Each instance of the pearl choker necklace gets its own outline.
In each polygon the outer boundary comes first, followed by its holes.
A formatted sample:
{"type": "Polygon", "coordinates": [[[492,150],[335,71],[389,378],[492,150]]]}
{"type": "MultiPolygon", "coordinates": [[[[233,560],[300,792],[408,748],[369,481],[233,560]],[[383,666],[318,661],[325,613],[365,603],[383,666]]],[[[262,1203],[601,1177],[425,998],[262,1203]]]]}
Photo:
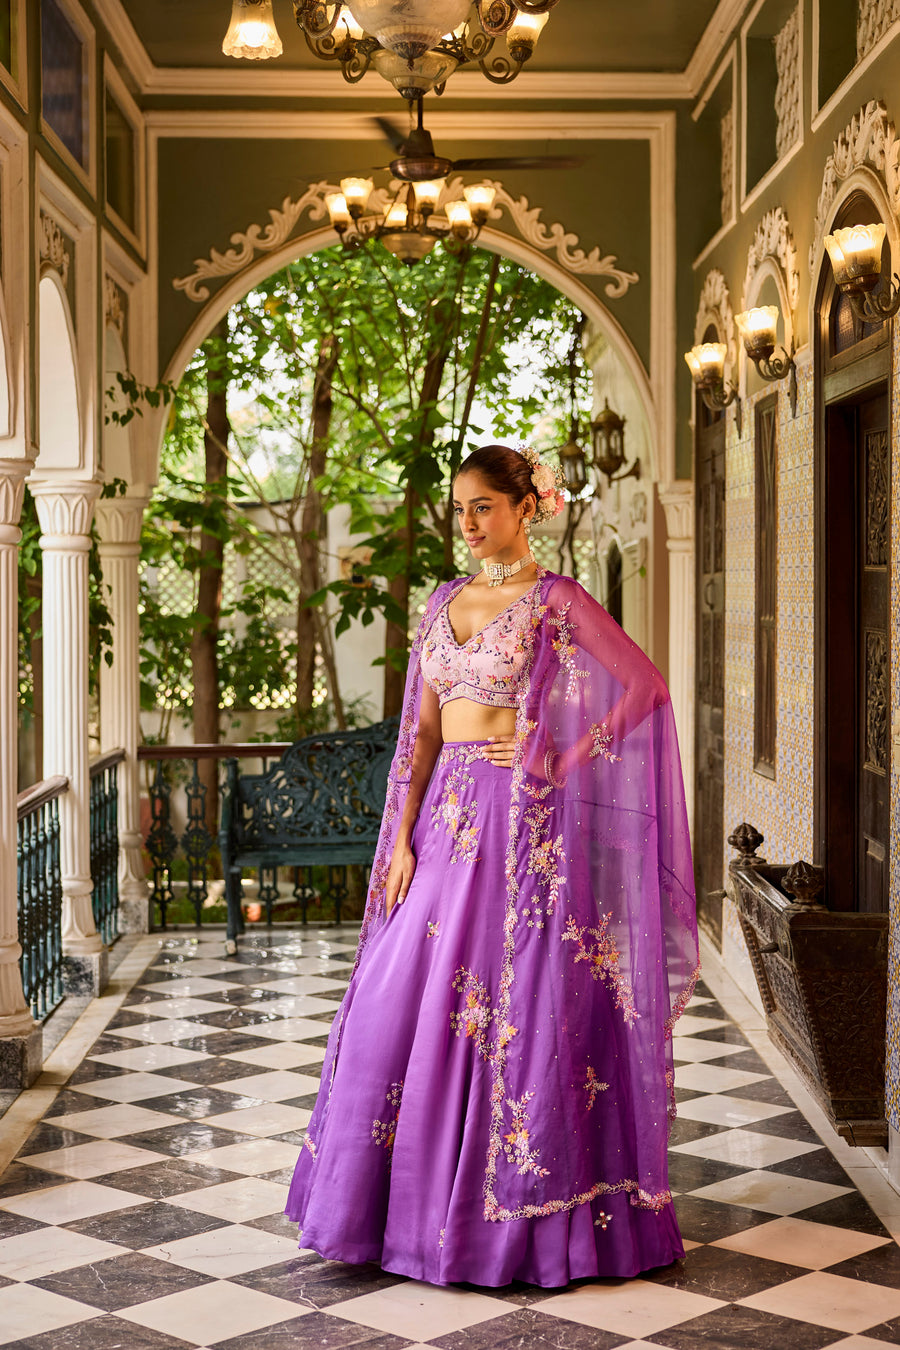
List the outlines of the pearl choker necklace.
{"type": "Polygon", "coordinates": [[[490,588],[502,586],[505,580],[519,572],[535,561],[533,553],[529,550],[524,556],[512,564],[494,563],[486,560],[482,561],[481,566],[488,579],[488,584],[490,588]]]}

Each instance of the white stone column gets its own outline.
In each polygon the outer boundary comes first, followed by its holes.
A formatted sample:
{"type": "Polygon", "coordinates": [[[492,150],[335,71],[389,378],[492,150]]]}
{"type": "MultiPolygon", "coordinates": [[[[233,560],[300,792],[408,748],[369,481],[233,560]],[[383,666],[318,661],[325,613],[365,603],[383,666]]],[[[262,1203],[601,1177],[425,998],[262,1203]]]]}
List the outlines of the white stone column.
{"type": "Polygon", "coordinates": [[[149,931],[149,891],[141,857],[140,806],[137,752],[140,736],[140,710],[138,584],[139,540],[147,497],[121,497],[99,500],[96,509],[104,588],[112,622],[112,664],[100,663],[100,721],[101,747],[105,751],[123,747],[128,757],[118,770],[119,888],[119,932],[144,933],[149,931]]]}
{"type": "Polygon", "coordinates": [[[660,489],[660,500],[666,515],[669,564],[669,684],[680,745],[689,821],[693,824],[695,756],[695,570],[694,509],[694,484],[686,481],[673,483],[660,489]]]}
{"type": "Polygon", "coordinates": [[[89,481],[41,481],[29,483],[42,529],[42,619],[44,670],[44,777],[61,773],[69,778],[69,790],[60,800],[60,844],[63,899],[62,926],[65,986],[68,993],[98,994],[106,983],[107,952],[94,924],[90,867],[90,790],[88,730],[88,559],[91,521],[100,484],[89,481]]]}
{"type": "Polygon", "coordinates": [[[0,1088],[28,1088],[41,1071],[42,1031],[35,1023],[24,998],[19,966],[21,951],[18,939],[17,886],[17,778],[18,652],[17,602],[19,526],[25,476],[31,466],[27,462],[0,460],[0,1088]]]}

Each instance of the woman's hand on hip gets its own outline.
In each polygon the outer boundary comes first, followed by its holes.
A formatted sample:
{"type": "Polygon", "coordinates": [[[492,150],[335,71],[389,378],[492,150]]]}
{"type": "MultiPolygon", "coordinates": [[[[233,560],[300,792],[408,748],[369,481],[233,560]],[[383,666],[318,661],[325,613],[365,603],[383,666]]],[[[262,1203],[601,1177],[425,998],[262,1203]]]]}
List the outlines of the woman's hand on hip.
{"type": "Polygon", "coordinates": [[[416,868],[416,858],[408,845],[402,845],[398,843],[394,849],[388,873],[385,891],[385,901],[386,915],[389,915],[395,904],[404,902],[416,868]]]}
{"type": "Polygon", "coordinates": [[[511,768],[514,760],[517,739],[515,734],[506,736],[489,737],[489,743],[483,747],[484,757],[490,762],[499,766],[511,768]]]}

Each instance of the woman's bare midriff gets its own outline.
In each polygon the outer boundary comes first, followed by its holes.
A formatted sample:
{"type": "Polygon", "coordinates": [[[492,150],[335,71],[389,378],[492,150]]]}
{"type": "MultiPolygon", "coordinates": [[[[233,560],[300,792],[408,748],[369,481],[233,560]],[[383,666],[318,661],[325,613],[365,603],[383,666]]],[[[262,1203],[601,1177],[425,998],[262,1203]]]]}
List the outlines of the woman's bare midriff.
{"type": "Polygon", "coordinates": [[[444,742],[478,741],[494,737],[509,737],[515,733],[515,709],[485,705],[465,698],[456,698],[444,704],[441,713],[441,733],[444,742]]]}

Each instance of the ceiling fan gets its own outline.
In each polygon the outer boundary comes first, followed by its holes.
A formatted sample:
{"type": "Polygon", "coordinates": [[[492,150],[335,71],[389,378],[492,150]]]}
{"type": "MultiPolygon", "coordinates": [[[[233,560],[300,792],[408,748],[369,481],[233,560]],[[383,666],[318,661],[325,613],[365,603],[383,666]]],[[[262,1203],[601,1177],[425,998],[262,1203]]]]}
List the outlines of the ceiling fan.
{"type": "Polygon", "coordinates": [[[373,118],[397,154],[387,167],[396,179],[412,183],[442,179],[452,172],[478,172],[507,169],[553,169],[574,168],[583,164],[583,157],[559,156],[524,156],[451,159],[436,154],[432,136],[423,123],[423,99],[416,99],[416,124],[406,137],[389,119],[381,117],[373,118]]]}

